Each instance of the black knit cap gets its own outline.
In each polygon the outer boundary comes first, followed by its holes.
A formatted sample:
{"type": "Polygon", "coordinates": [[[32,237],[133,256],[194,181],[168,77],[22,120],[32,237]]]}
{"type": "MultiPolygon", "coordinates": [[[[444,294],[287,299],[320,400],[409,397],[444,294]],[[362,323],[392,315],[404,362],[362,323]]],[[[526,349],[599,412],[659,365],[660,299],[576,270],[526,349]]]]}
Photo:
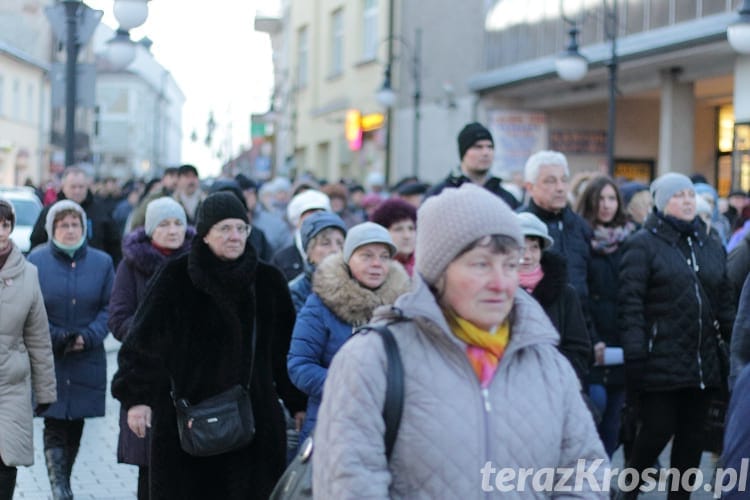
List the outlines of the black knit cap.
{"type": "Polygon", "coordinates": [[[458,136],[458,140],[459,156],[462,160],[467,150],[480,140],[489,140],[494,146],[494,141],[489,130],[478,122],[473,122],[466,125],[460,132],[458,136]]]}
{"type": "Polygon", "coordinates": [[[202,238],[210,231],[211,227],[222,220],[231,218],[243,220],[246,223],[248,223],[247,211],[236,196],[230,192],[224,191],[220,191],[209,195],[204,199],[200,206],[197,216],[196,231],[197,236],[202,238]]]}

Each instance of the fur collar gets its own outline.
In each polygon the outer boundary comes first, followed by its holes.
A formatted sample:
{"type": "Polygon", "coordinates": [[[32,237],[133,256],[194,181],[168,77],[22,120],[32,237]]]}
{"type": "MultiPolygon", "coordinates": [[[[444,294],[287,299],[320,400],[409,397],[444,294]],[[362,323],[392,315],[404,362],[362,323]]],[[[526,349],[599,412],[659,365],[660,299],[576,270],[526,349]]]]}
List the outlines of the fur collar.
{"type": "Polygon", "coordinates": [[[541,265],[544,276],[533,291],[532,296],[545,308],[559,299],[562,292],[568,281],[566,260],[557,254],[552,252],[547,251],[542,254],[541,265]]]}
{"type": "MultiPolygon", "coordinates": [[[[125,236],[122,246],[123,255],[123,259],[144,275],[148,276],[152,276],[160,265],[169,258],[160,252],[151,244],[151,239],[145,234],[145,229],[141,227],[131,232],[125,236]]],[[[195,231],[192,227],[187,227],[184,244],[172,254],[173,258],[185,253],[189,250],[195,231]]]]}
{"type": "Polygon", "coordinates": [[[361,286],[351,275],[341,253],[337,253],[327,258],[318,266],[313,276],[313,290],[327,307],[340,319],[354,326],[358,326],[368,323],[375,308],[381,305],[392,304],[398,296],[408,291],[410,284],[410,279],[403,268],[399,263],[392,260],[386,279],[382,286],[376,290],[371,290],[361,286]]]}

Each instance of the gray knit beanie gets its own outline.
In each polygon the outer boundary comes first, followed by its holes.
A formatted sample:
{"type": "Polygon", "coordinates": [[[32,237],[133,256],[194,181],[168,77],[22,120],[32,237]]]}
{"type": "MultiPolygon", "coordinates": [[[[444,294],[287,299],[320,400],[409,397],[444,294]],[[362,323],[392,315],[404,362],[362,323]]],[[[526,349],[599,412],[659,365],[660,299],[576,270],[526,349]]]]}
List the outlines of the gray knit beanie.
{"type": "Polygon", "coordinates": [[[83,234],[87,235],[87,219],[86,214],[80,205],[71,200],[66,199],[57,202],[52,205],[47,213],[45,221],[45,229],[50,240],[52,240],[54,235],[54,230],[53,225],[55,216],[60,212],[66,210],[73,210],[80,213],[83,230],[83,234]]]}
{"type": "Polygon", "coordinates": [[[670,199],[677,193],[686,189],[694,189],[694,185],[688,177],[683,174],[671,172],[659,177],[651,183],[650,189],[656,207],[658,211],[663,212],[670,199]]]}
{"type": "Polygon", "coordinates": [[[506,235],[515,240],[519,246],[523,246],[524,241],[518,217],[504,201],[484,188],[466,182],[459,188],[446,188],[439,195],[428,198],[419,208],[417,216],[417,230],[415,256],[415,266],[417,271],[429,285],[435,285],[450,263],[467,247],[478,239],[492,235],[506,235]]]}
{"type": "Polygon", "coordinates": [[[160,223],[166,219],[175,218],[182,222],[182,226],[187,224],[185,209],[179,203],[172,198],[168,197],[161,197],[149,202],[146,209],[145,222],[144,228],[147,236],[151,237],[153,233],[160,223]]]}
{"type": "Polygon", "coordinates": [[[373,243],[378,243],[388,246],[391,256],[395,255],[397,250],[388,231],[381,225],[371,222],[366,222],[353,226],[346,235],[343,250],[344,262],[348,263],[352,255],[356,249],[362,246],[373,243]]]}

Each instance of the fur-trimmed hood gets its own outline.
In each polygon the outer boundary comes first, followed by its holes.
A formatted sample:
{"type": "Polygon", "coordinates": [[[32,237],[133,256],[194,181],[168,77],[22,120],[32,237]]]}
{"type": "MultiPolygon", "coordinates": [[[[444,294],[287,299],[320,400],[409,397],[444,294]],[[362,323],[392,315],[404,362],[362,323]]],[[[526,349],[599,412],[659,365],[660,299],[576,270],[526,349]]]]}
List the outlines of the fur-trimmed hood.
{"type": "MultiPolygon", "coordinates": [[[[147,276],[151,276],[155,273],[159,266],[167,260],[166,256],[158,251],[151,243],[151,239],[147,236],[143,227],[140,227],[126,235],[122,244],[123,259],[131,264],[139,271],[147,276]]],[[[186,231],[185,240],[180,248],[176,249],[173,255],[177,256],[187,252],[190,248],[193,239],[195,235],[195,229],[187,226],[186,231]]]]}
{"type": "Polygon", "coordinates": [[[360,285],[358,281],[351,276],[342,254],[338,253],[328,257],[318,266],[314,273],[312,282],[313,292],[317,294],[325,305],[340,319],[354,326],[359,326],[367,323],[370,319],[375,308],[382,305],[391,304],[402,294],[408,291],[410,286],[410,279],[402,265],[395,261],[391,261],[386,279],[382,286],[375,290],[371,290],[360,285]]]}

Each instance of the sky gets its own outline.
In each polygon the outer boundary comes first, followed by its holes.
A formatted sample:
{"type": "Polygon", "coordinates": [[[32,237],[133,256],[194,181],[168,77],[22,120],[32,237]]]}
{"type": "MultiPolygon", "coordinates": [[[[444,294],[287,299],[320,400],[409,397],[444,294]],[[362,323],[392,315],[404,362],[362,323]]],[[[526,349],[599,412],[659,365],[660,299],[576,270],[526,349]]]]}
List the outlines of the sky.
{"type": "MultiPolygon", "coordinates": [[[[237,155],[242,145],[250,146],[250,114],[267,112],[273,87],[273,74],[270,40],[268,34],[253,32],[255,11],[272,12],[278,7],[278,0],[150,0],[149,4],[149,16],[143,25],[131,31],[131,39],[138,40],[146,35],[153,43],[151,50],[158,62],[171,72],[186,98],[183,114],[183,135],[182,162],[196,165],[202,177],[218,174],[223,161],[215,156],[220,148],[226,161],[230,150],[237,155]],[[213,111],[216,126],[211,149],[204,146],[209,111],[213,111]],[[194,129],[199,139],[193,143],[190,138],[194,129]]],[[[113,0],[85,0],[86,5],[104,12],[102,22],[113,28],[118,27],[113,12],[113,0]]]]}

